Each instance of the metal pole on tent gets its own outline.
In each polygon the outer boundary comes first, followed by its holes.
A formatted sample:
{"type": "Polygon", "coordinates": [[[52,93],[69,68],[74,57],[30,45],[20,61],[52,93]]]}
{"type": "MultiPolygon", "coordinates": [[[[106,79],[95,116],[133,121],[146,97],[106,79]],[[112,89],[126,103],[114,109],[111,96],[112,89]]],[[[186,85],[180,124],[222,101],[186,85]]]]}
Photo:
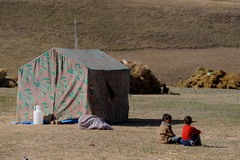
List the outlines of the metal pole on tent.
{"type": "Polygon", "coordinates": [[[75,39],[75,48],[77,51],[78,47],[77,34],[78,31],[77,26],[79,24],[86,24],[82,22],[78,23],[77,24],[77,20],[75,17],[74,23],[65,23],[68,25],[74,25],[75,39]]]}
{"type": "Polygon", "coordinates": [[[75,17],[74,23],[75,37],[75,50],[79,49],[78,48],[77,39],[77,21],[75,17]]]}

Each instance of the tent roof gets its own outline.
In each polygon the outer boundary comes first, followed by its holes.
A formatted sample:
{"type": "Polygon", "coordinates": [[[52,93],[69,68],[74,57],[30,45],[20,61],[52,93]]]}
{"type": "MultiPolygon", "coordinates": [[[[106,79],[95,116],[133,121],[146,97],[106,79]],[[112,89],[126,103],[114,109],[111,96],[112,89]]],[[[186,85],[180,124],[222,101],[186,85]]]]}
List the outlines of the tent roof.
{"type": "Polygon", "coordinates": [[[130,69],[110,56],[98,49],[92,50],[77,50],[69,49],[55,48],[51,49],[54,50],[59,54],[62,54],[67,56],[75,60],[79,63],[85,66],[90,69],[101,70],[117,70],[130,69]]]}

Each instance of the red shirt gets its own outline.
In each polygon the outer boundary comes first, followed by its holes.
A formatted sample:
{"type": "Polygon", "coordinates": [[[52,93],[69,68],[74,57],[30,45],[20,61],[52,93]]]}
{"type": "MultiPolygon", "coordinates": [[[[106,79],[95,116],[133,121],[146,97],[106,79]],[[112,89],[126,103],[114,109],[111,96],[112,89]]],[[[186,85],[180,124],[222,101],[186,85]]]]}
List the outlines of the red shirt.
{"type": "Polygon", "coordinates": [[[196,128],[193,127],[189,125],[185,125],[182,129],[182,138],[183,140],[187,140],[191,138],[194,133],[199,134],[201,133],[201,131],[196,129],[196,128]]]}

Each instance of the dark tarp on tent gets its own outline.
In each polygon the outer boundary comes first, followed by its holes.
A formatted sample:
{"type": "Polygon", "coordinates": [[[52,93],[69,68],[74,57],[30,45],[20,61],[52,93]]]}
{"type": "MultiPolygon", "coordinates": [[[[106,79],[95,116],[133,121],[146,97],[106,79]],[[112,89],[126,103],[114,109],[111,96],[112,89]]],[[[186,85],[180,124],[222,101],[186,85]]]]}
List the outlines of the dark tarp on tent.
{"type": "Polygon", "coordinates": [[[55,120],[77,119],[83,115],[96,115],[112,123],[124,121],[128,119],[128,114],[129,108],[128,99],[130,75],[130,69],[111,57],[99,50],[73,50],[69,49],[53,48],[20,68],[18,74],[19,79],[18,82],[17,105],[17,121],[29,121],[33,120],[33,116],[34,106],[41,105],[44,116],[44,120],[50,121],[55,120]]]}

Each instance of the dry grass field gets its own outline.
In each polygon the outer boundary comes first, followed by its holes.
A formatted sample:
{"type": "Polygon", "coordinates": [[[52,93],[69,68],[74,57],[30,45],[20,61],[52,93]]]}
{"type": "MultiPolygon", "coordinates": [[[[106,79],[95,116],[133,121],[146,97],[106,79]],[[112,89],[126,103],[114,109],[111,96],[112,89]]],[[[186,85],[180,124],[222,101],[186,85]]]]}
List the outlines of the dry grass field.
{"type": "Polygon", "coordinates": [[[239,91],[235,90],[202,89],[198,90],[183,88],[170,88],[173,92],[181,94],[179,95],[129,95],[130,103],[129,122],[113,125],[114,130],[80,130],[76,124],[64,125],[33,125],[11,124],[15,119],[16,89],[6,89],[2,88],[0,94],[0,107],[1,111],[0,116],[0,135],[1,139],[0,144],[0,159],[20,159],[25,156],[30,160],[37,159],[70,159],[68,160],[77,159],[127,159],[131,160],[144,159],[158,160],[179,159],[203,159],[210,160],[222,159],[237,160],[240,156],[239,150],[240,144],[240,128],[239,124],[240,108],[239,110],[240,96],[239,91]],[[201,137],[204,146],[200,147],[185,147],[181,145],[167,145],[158,143],[156,139],[156,133],[161,121],[161,118],[164,113],[170,113],[173,117],[173,130],[177,135],[181,136],[181,129],[183,126],[183,118],[187,115],[192,115],[194,123],[191,124],[202,131],[201,137]]]}
{"type": "MultiPolygon", "coordinates": [[[[187,79],[196,71],[197,67],[202,66],[216,70],[221,69],[227,72],[240,73],[240,42],[240,0],[113,0],[28,0],[0,0],[0,68],[8,68],[8,76],[15,76],[20,66],[35,58],[53,47],[64,48],[74,48],[74,30],[72,24],[75,17],[78,22],[85,22],[78,26],[78,49],[100,49],[116,59],[126,59],[147,65],[160,80],[170,86],[187,79]]],[[[30,160],[39,159],[68,160],[77,159],[95,159],[99,160],[112,159],[123,159],[134,160],[141,159],[158,160],[191,159],[234,160],[239,159],[240,137],[240,90],[229,90],[178,88],[170,87],[170,90],[180,95],[129,95],[130,110],[129,115],[129,122],[113,125],[114,130],[110,131],[90,130],[80,130],[76,124],[66,125],[31,125],[11,124],[16,118],[16,89],[0,88],[0,159],[20,159],[25,156],[30,160]],[[202,139],[204,146],[200,147],[186,147],[179,145],[166,145],[158,143],[156,139],[156,132],[161,122],[161,118],[164,113],[170,113],[173,117],[173,131],[180,136],[184,116],[191,115],[194,121],[193,125],[202,131],[202,139]]]]}

